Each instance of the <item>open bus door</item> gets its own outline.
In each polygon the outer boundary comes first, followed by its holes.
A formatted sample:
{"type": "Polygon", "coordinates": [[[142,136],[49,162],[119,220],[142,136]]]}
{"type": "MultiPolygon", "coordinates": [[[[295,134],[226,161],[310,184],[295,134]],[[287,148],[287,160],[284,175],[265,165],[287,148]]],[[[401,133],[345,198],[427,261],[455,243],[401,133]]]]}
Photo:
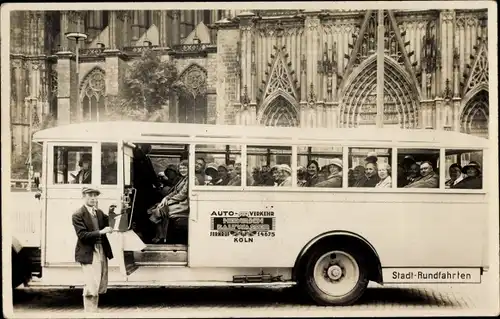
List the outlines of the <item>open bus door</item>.
{"type": "Polygon", "coordinates": [[[121,256],[116,256],[123,262],[120,262],[120,268],[122,275],[127,276],[134,272],[138,267],[135,265],[133,251],[140,251],[147,247],[132,229],[132,217],[134,210],[136,191],[133,184],[133,159],[134,161],[133,150],[135,145],[131,143],[123,142],[121,146],[121,152],[119,152],[118,166],[120,170],[118,177],[118,185],[120,189],[121,198],[118,200],[118,204],[114,211],[109,216],[110,226],[118,237],[120,246],[117,252],[121,256]]]}

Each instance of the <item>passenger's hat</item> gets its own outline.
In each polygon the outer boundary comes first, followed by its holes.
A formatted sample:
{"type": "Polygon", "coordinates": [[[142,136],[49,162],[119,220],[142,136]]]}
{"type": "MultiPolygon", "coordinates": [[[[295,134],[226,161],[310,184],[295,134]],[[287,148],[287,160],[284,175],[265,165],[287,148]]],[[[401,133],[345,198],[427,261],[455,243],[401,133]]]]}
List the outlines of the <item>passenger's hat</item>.
{"type": "Polygon", "coordinates": [[[92,155],[88,153],[84,153],[81,157],[78,163],[79,166],[82,166],[83,164],[83,162],[91,162],[92,158],[92,155]]]}
{"type": "Polygon", "coordinates": [[[287,172],[290,174],[292,173],[292,171],[289,165],[285,164],[281,164],[283,165],[279,165],[279,169],[287,172]]]}
{"type": "Polygon", "coordinates": [[[227,165],[223,164],[220,164],[217,169],[223,168],[227,173],[228,170],[227,165]]]}
{"type": "Polygon", "coordinates": [[[465,165],[462,169],[462,173],[466,174],[467,169],[472,167],[476,169],[479,173],[480,175],[481,173],[481,168],[479,164],[475,161],[471,161],[469,164],[465,165]]]}
{"type": "Polygon", "coordinates": [[[82,194],[93,194],[91,193],[98,195],[102,194],[101,193],[98,189],[91,187],[83,187],[82,190],[82,194]]]}
{"type": "Polygon", "coordinates": [[[208,163],[205,169],[205,174],[209,174],[207,173],[211,170],[215,171],[215,173],[218,173],[218,169],[217,165],[213,163],[209,163],[209,165],[208,163]]]}
{"type": "Polygon", "coordinates": [[[333,165],[337,166],[338,167],[342,170],[343,169],[343,165],[342,160],[338,158],[334,158],[328,165],[328,166],[333,165]]]}
{"type": "Polygon", "coordinates": [[[378,158],[376,153],[374,152],[369,152],[366,158],[365,157],[365,161],[374,163],[377,162],[378,158]]]}

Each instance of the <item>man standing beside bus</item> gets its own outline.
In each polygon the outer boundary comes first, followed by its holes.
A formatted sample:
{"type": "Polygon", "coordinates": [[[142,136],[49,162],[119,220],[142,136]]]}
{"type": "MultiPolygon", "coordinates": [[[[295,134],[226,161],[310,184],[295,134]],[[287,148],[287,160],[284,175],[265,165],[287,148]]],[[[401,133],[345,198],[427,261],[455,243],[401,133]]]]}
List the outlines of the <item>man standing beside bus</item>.
{"type": "MultiPolygon", "coordinates": [[[[72,216],[72,222],[78,239],[75,250],[75,261],[81,264],[83,275],[84,285],[83,294],[84,308],[85,312],[96,312],[98,307],[99,294],[103,294],[107,292],[108,276],[108,260],[113,258],[111,247],[106,234],[113,232],[109,225],[108,216],[96,207],[98,202],[97,198],[100,194],[100,191],[94,188],[84,187],[82,193],[84,203],[72,216]]],[[[112,211],[113,205],[110,209],[112,211]]]]}

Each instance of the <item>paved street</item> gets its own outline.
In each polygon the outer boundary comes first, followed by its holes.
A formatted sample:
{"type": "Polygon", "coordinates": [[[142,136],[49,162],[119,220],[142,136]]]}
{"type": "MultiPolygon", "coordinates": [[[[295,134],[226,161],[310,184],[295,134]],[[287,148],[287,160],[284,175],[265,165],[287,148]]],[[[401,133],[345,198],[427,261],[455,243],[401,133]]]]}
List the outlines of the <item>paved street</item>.
{"type": "MultiPolygon", "coordinates": [[[[381,288],[377,285],[371,285],[364,296],[356,305],[348,307],[318,307],[297,296],[292,289],[233,288],[173,289],[150,288],[144,289],[111,289],[102,301],[100,317],[135,317],[139,316],[184,317],[200,316],[207,317],[234,316],[265,316],[269,317],[288,316],[379,315],[418,315],[422,312],[440,314],[459,311],[460,314],[479,314],[477,311],[493,308],[487,292],[488,287],[484,284],[473,286],[440,286],[432,285],[415,287],[391,286],[381,288]]],[[[72,317],[81,316],[82,304],[81,290],[33,290],[17,291],[13,294],[15,315],[23,318],[34,317],[72,317]]]]}

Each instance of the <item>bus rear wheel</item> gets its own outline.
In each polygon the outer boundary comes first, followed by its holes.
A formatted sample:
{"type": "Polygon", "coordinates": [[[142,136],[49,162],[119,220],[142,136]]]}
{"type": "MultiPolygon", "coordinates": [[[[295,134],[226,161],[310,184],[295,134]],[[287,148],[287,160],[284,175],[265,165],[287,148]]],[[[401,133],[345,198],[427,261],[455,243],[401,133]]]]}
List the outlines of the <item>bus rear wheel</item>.
{"type": "Polygon", "coordinates": [[[303,285],[307,293],[317,304],[325,306],[344,306],[352,304],[360,298],[366,289],[368,284],[368,273],[365,264],[361,255],[351,248],[341,246],[331,247],[322,247],[314,251],[306,261],[303,285]]]}

